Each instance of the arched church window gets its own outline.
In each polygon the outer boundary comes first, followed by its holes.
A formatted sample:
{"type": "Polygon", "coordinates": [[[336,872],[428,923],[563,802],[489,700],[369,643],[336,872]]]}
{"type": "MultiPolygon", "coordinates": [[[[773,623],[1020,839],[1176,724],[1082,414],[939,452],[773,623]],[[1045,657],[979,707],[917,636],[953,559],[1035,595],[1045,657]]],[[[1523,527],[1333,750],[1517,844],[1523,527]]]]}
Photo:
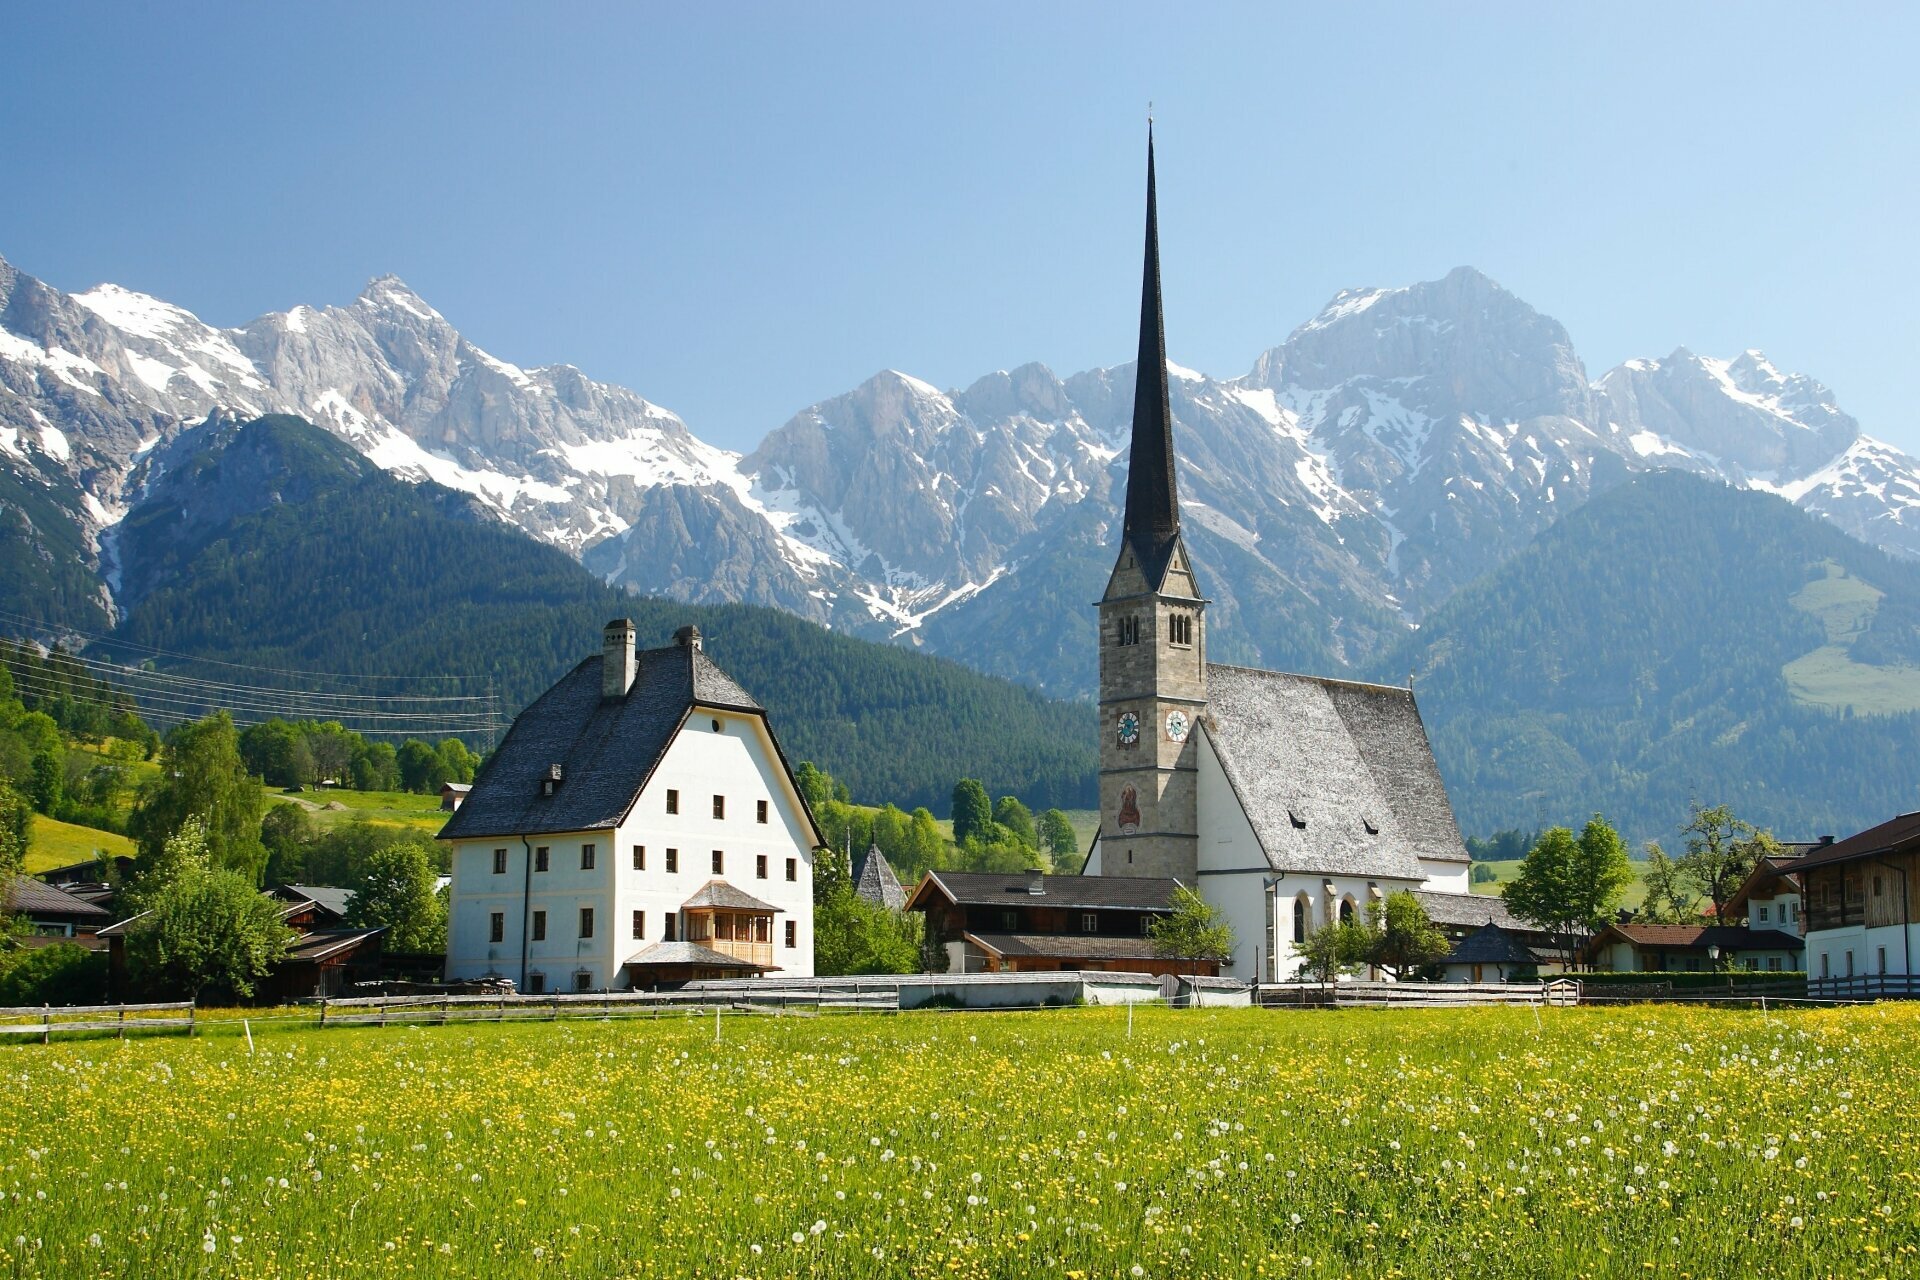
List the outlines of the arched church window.
{"type": "Polygon", "coordinates": [[[1293,906],[1293,939],[1296,944],[1304,943],[1308,937],[1310,917],[1310,906],[1305,893],[1297,896],[1293,906]]]}
{"type": "Polygon", "coordinates": [[[1350,897],[1342,898],[1339,909],[1339,921],[1344,924],[1352,922],[1355,918],[1356,912],[1354,900],[1350,897]]]}
{"type": "Polygon", "coordinates": [[[1191,614],[1175,613],[1169,616],[1169,638],[1172,645],[1179,647],[1191,647],[1193,643],[1193,618],[1191,614]]]}
{"type": "Polygon", "coordinates": [[[1134,615],[1123,615],[1116,620],[1116,643],[1122,647],[1140,644],[1140,619],[1134,615]]]}

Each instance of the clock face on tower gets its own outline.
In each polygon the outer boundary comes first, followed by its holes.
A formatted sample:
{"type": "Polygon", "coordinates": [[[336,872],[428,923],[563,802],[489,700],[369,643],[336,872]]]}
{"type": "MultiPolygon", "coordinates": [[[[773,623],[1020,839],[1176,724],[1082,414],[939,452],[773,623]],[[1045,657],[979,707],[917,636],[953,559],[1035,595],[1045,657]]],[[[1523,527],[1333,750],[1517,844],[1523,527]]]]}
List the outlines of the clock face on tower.
{"type": "Polygon", "coordinates": [[[1188,735],[1190,723],[1185,711],[1173,710],[1166,716],[1165,727],[1167,738],[1174,742],[1183,742],[1188,735]]]}
{"type": "Polygon", "coordinates": [[[1130,711],[1120,715],[1117,726],[1118,741],[1123,745],[1130,746],[1137,744],[1140,734],[1140,725],[1138,716],[1130,711]]]}

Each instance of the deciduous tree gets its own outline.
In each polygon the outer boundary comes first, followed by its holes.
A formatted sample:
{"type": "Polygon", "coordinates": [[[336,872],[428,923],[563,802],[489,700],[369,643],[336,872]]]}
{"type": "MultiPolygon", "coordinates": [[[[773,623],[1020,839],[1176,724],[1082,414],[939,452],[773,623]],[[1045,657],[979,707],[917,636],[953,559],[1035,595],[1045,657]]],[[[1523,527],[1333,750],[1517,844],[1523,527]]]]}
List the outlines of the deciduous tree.
{"type": "Polygon", "coordinates": [[[264,869],[266,852],[260,841],[261,795],[239,755],[237,734],[230,718],[223,710],[204,720],[180,725],[168,737],[161,756],[159,775],[144,786],[128,823],[142,859],[156,857],[190,816],[203,818],[213,865],[237,872],[258,886],[264,869]]]}
{"type": "Polygon", "coordinates": [[[419,953],[445,952],[447,937],[447,914],[437,893],[437,874],[433,854],[420,838],[401,838],[370,851],[356,870],[352,886],[354,893],[347,914],[348,922],[359,927],[386,927],[385,948],[393,951],[419,953]]]}
{"type": "Polygon", "coordinates": [[[286,956],[293,933],[280,920],[280,907],[244,876],[231,871],[191,867],[174,878],[148,902],[146,911],[128,928],[127,949],[130,976],[145,990],[197,999],[205,995],[247,998],[253,995],[255,982],[286,956]]]}
{"type": "Polygon", "coordinates": [[[1387,895],[1374,922],[1376,933],[1371,962],[1393,974],[1396,979],[1404,979],[1416,972],[1443,959],[1451,949],[1444,932],[1432,922],[1424,906],[1412,892],[1401,890],[1387,895]]]}
{"type": "Polygon", "coordinates": [[[1773,836],[1736,817],[1727,805],[1706,808],[1694,805],[1688,823],[1682,828],[1688,851],[1677,862],[1684,880],[1710,902],[1716,923],[1725,925],[1725,907],[1761,857],[1778,854],[1781,848],[1773,836]]]}
{"type": "Polygon", "coordinates": [[[1616,831],[1597,813],[1577,839],[1568,828],[1558,827],[1547,830],[1524,859],[1518,876],[1506,888],[1504,897],[1514,913],[1553,935],[1566,965],[1571,967],[1582,936],[1605,925],[1634,876],[1624,845],[1616,831]]]}
{"type": "Polygon", "coordinates": [[[1182,886],[1175,890],[1172,913],[1153,920],[1149,926],[1149,935],[1156,955],[1169,958],[1203,960],[1225,963],[1231,959],[1235,943],[1233,928],[1214,907],[1192,889],[1182,886]]]}
{"type": "Polygon", "coordinates": [[[955,842],[963,845],[972,839],[991,836],[992,808],[985,787],[977,780],[963,777],[955,785],[952,796],[952,822],[955,842]]]}

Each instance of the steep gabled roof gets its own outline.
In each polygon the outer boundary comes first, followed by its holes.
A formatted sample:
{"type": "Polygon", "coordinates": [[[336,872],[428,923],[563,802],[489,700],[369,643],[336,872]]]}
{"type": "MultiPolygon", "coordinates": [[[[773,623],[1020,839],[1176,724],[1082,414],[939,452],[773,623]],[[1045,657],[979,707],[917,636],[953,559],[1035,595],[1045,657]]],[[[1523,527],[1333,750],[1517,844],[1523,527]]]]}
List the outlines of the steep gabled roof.
{"type": "Polygon", "coordinates": [[[1200,722],[1272,867],[1277,871],[1361,876],[1420,881],[1426,877],[1420,859],[1460,863],[1468,860],[1413,698],[1409,690],[1214,664],[1208,664],[1209,702],[1200,722]]]}
{"type": "Polygon", "coordinates": [[[906,898],[904,891],[889,862],[877,845],[870,845],[854,876],[854,892],[868,902],[896,911],[904,909],[906,898]]]}
{"type": "Polygon", "coordinates": [[[634,683],[625,698],[602,699],[600,655],[586,658],[519,714],[502,743],[476,777],[470,793],[441,830],[442,840],[599,830],[617,826],[639,794],[682,723],[696,706],[764,714],[757,703],[693,644],[676,644],[639,652],[634,683]],[[549,797],[541,784],[553,765],[561,766],[561,780],[549,797]]]}

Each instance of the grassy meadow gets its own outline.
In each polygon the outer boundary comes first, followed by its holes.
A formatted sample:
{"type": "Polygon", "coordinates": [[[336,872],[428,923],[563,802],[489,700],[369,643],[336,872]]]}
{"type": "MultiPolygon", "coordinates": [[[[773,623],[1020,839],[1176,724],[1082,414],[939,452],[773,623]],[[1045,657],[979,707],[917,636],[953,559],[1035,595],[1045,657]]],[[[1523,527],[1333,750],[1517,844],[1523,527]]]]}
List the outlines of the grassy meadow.
{"type": "Polygon", "coordinates": [[[293,804],[306,810],[323,829],[344,823],[362,820],[383,825],[406,827],[436,835],[449,815],[441,809],[439,796],[403,792],[363,792],[337,788],[311,789],[295,794],[263,786],[263,810],[275,804],[293,804]]]}
{"type": "Polygon", "coordinates": [[[31,875],[94,858],[98,850],[112,855],[133,856],[135,843],[125,835],[58,821],[37,812],[31,816],[25,865],[26,872],[31,875]]]}
{"type": "Polygon", "coordinates": [[[710,1019],[256,1032],[252,1052],[230,1022],[201,1037],[0,1047],[0,1276],[415,1276],[1211,1277],[1222,1276],[1898,1276],[1920,1272],[1920,1183],[1909,1141],[1920,1112],[1920,1008],[1893,1006],[1774,1014],[1650,1006],[1619,1009],[1286,1012],[1142,1009],[1033,1013],[757,1018],[710,1019]]]}

